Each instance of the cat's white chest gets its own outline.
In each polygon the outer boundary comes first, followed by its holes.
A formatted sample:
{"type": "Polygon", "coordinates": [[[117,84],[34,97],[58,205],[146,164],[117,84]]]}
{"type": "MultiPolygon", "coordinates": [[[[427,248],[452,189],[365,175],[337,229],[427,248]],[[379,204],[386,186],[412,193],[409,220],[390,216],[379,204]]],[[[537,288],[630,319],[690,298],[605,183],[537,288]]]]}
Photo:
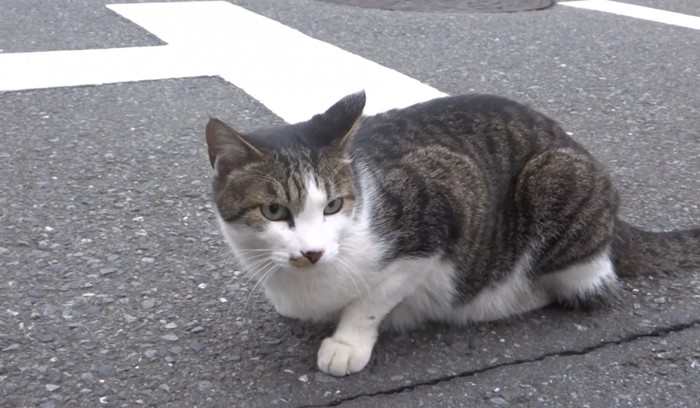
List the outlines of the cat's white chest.
{"type": "Polygon", "coordinates": [[[362,294],[343,275],[329,265],[325,267],[316,267],[311,270],[298,269],[294,270],[281,271],[265,282],[265,293],[278,312],[285,316],[305,320],[318,321],[333,320],[344,307],[362,294]]]}

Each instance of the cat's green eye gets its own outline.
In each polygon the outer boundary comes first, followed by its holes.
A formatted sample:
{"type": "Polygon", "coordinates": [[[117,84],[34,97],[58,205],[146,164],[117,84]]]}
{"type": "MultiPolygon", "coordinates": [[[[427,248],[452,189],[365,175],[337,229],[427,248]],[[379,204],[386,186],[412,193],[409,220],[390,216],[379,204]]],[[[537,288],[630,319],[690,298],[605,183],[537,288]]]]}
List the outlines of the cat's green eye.
{"type": "Polygon", "coordinates": [[[336,198],[328,203],[327,205],[324,209],[324,215],[330,215],[335,214],[341,210],[343,206],[344,201],[343,198],[336,198]]]}
{"type": "Polygon", "coordinates": [[[263,204],[260,208],[262,215],[266,218],[272,221],[280,221],[289,219],[290,214],[289,210],[285,207],[279,204],[263,204]]]}

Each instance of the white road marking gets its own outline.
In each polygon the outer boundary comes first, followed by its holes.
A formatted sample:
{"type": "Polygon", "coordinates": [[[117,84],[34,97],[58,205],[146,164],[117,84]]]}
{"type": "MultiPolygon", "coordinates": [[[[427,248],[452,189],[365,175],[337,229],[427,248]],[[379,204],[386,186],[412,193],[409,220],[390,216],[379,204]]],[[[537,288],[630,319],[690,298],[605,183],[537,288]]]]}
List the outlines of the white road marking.
{"type": "Polygon", "coordinates": [[[605,0],[581,0],[577,1],[568,1],[556,3],[561,5],[610,13],[656,22],[688,28],[700,30],[700,17],[662,10],[630,4],[605,0]]]}
{"type": "Polygon", "coordinates": [[[242,89],[287,122],[302,121],[323,110],[344,95],[364,89],[368,95],[366,113],[374,113],[431,99],[445,94],[408,76],[316,39],[269,19],[223,1],[202,2],[151,3],[108,5],[107,7],[146,29],[168,44],[164,46],[109,49],[0,54],[0,91],[113,83],[171,78],[218,75],[242,89]]]}
{"type": "MultiPolygon", "coordinates": [[[[279,23],[223,1],[196,2],[124,4],[106,6],[162,39],[167,45],[162,46],[4,54],[0,54],[0,91],[15,91],[19,90],[217,75],[239,87],[289,123],[301,121],[326,108],[343,95],[363,89],[368,93],[367,113],[374,113],[446,95],[440,91],[398,72],[324,42],[312,38],[279,23]]],[[[563,5],[602,11],[692,28],[700,29],[700,18],[616,2],[600,0],[584,0],[558,3],[563,5]]]]}
{"type": "Polygon", "coordinates": [[[31,89],[88,85],[209,75],[215,75],[213,67],[206,70],[176,47],[168,46],[124,48],[40,52],[0,54],[0,91],[14,91],[31,89]]]}

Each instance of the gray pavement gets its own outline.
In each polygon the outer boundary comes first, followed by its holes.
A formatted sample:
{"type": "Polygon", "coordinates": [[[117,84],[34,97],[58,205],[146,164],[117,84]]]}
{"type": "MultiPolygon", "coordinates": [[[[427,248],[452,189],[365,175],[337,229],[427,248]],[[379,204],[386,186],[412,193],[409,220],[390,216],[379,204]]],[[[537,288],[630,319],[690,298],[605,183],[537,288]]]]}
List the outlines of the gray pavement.
{"type": "MultiPolygon", "coordinates": [[[[209,194],[210,169],[202,132],[209,115],[223,117],[244,130],[282,122],[240,89],[216,77],[194,78],[0,93],[0,407],[137,406],[208,407],[462,407],[487,406],[700,407],[700,271],[625,281],[620,302],[611,308],[584,312],[549,308],[507,321],[456,328],[434,326],[407,334],[383,333],[367,370],[339,380],[316,371],[315,349],[331,328],[280,318],[237,270],[217,230],[209,194]]],[[[700,31],[560,6],[537,12],[510,14],[464,14],[387,12],[298,0],[250,0],[233,2],[453,94],[472,91],[497,93],[528,103],[555,118],[608,167],[622,192],[624,219],[652,230],[700,226],[700,56],[700,31]]],[[[105,9],[101,0],[37,2],[4,0],[0,17],[0,51],[14,52],[158,45],[160,40],[105,9]]],[[[696,1],[628,0],[636,3],[700,16],[696,1]]]]}

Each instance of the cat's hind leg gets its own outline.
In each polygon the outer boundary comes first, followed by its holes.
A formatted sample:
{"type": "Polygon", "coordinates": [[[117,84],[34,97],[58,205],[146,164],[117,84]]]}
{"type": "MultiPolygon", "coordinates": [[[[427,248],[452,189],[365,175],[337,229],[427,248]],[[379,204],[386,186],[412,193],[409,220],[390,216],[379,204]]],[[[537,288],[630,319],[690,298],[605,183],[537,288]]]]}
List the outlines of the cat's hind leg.
{"type": "Polygon", "coordinates": [[[519,176],[515,197],[520,217],[521,234],[526,237],[533,254],[533,286],[542,288],[553,300],[566,305],[587,306],[595,301],[604,299],[615,285],[616,277],[609,251],[612,240],[618,203],[618,197],[610,178],[598,163],[586,153],[573,147],[553,149],[532,158],[524,168],[519,176]]]}
{"type": "Polygon", "coordinates": [[[606,251],[590,259],[551,273],[530,277],[528,253],[515,266],[507,279],[482,290],[473,300],[456,310],[452,320],[457,323],[463,323],[471,321],[491,321],[519,315],[556,303],[576,307],[585,307],[607,302],[616,286],[617,280],[610,257],[606,251]]]}
{"type": "Polygon", "coordinates": [[[558,271],[537,276],[533,282],[535,286],[539,286],[553,299],[562,305],[574,307],[586,307],[601,303],[607,303],[616,287],[617,279],[608,251],[604,252],[586,261],[575,264],[558,271]]]}

